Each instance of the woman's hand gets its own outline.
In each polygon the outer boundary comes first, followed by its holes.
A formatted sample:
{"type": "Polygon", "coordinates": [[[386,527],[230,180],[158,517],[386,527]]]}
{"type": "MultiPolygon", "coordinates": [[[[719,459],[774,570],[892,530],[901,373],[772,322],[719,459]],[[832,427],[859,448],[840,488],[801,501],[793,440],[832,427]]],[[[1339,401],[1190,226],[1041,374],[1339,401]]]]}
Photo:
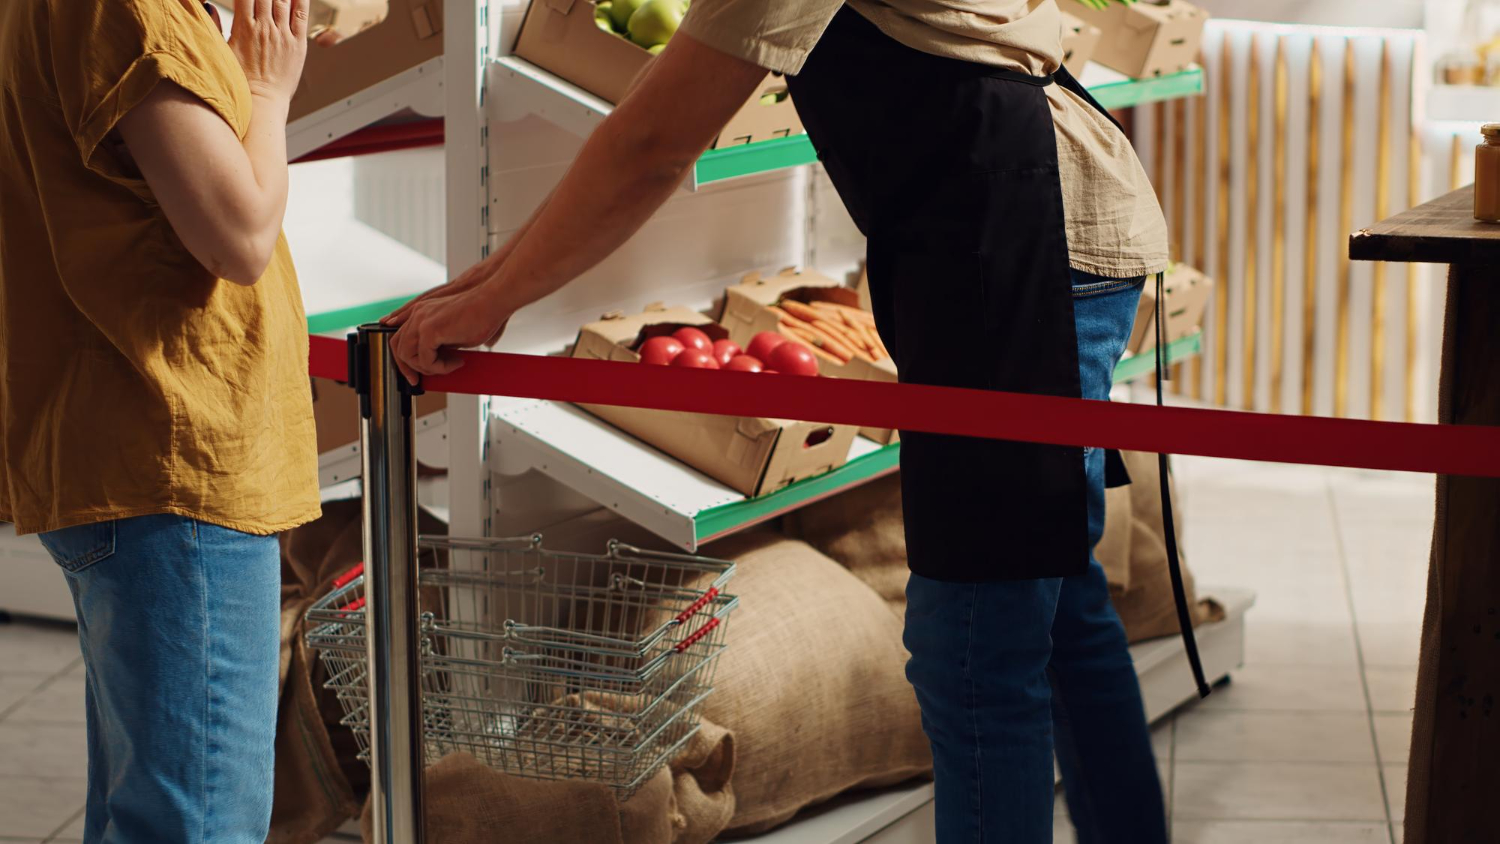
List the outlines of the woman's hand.
{"type": "Polygon", "coordinates": [[[309,20],[308,7],[310,0],[235,0],[235,13],[228,44],[242,67],[253,95],[270,98],[288,104],[300,81],[308,45],[307,36],[309,20]]]}

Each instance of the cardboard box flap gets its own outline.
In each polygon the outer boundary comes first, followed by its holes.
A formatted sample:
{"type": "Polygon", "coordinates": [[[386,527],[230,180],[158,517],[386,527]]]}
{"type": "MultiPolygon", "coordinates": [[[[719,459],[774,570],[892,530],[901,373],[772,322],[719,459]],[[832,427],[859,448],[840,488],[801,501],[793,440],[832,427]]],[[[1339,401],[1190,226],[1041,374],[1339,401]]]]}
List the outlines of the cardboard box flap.
{"type": "Polygon", "coordinates": [[[712,340],[728,339],[730,335],[726,329],[701,313],[685,307],[664,308],[657,304],[640,313],[628,316],[610,314],[598,321],[584,325],[580,331],[574,356],[605,360],[638,361],[639,357],[635,351],[641,342],[652,337],[671,333],[677,329],[686,326],[696,327],[705,332],[712,340]]]}
{"type": "Polygon", "coordinates": [[[441,55],[443,51],[443,3],[439,0],[389,0],[388,12],[383,20],[332,46],[313,46],[309,48],[301,81],[291,101],[289,120],[298,119],[441,55]]]}

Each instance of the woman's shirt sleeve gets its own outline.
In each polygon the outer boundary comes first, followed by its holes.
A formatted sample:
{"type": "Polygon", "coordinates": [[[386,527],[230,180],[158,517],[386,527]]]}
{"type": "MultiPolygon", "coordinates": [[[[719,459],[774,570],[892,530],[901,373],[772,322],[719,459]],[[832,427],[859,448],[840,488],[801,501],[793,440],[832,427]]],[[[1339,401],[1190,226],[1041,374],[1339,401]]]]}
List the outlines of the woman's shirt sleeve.
{"type": "Polygon", "coordinates": [[[163,80],[173,82],[208,104],[242,138],[249,127],[250,108],[248,87],[241,69],[217,27],[199,2],[190,0],[55,0],[50,5],[49,35],[55,92],[66,126],[85,165],[107,177],[122,178],[114,155],[100,155],[102,143],[127,113],[145,99],[163,80]]]}

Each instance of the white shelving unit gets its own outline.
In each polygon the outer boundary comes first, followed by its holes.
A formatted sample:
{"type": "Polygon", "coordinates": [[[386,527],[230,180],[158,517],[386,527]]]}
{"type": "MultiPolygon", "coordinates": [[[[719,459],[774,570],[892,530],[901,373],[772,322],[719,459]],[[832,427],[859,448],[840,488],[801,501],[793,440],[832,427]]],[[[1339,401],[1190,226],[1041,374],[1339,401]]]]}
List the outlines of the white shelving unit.
{"type": "Polygon", "coordinates": [[[297,159],[333,141],[386,119],[407,112],[424,117],[442,117],[444,101],[444,60],[440,57],[428,61],[295,121],[288,126],[288,154],[290,159],[297,159]]]}

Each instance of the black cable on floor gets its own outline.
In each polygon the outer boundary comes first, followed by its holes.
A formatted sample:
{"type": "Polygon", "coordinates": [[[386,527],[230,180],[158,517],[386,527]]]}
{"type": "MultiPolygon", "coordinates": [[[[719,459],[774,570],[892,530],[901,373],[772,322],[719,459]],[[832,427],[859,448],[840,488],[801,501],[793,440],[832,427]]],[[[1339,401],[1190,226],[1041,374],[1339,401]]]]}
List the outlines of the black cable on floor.
{"type": "MultiPolygon", "coordinates": [[[[1172,588],[1184,646],[1200,698],[1208,697],[1212,690],[1206,680],[1193,628],[1191,608],[1188,604],[1179,554],[1171,494],[1169,456],[1160,452],[1158,459],[1164,533],[1172,588]]],[[[1167,376],[1165,365],[1165,316],[1164,273],[1157,273],[1156,280],[1155,322],[1156,343],[1155,354],[1156,388],[1156,405],[1164,405],[1164,382],[1167,376]]]]}

